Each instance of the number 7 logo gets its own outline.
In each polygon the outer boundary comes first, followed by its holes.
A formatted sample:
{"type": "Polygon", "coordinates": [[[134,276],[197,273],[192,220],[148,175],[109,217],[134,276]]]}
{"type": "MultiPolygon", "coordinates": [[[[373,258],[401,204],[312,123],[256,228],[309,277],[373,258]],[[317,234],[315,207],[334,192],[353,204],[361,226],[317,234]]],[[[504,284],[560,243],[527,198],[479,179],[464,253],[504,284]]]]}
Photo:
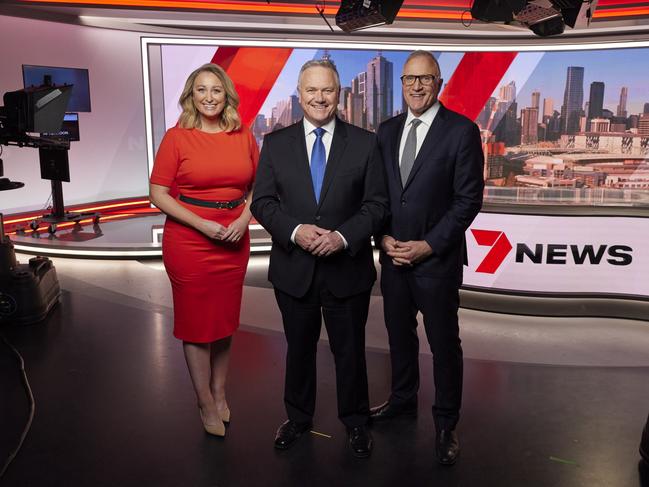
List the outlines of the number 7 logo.
{"type": "Polygon", "coordinates": [[[511,250],[512,246],[504,232],[500,231],[486,230],[470,229],[478,245],[483,246],[492,246],[491,250],[486,255],[483,260],[476,269],[476,272],[494,274],[511,250]]]}

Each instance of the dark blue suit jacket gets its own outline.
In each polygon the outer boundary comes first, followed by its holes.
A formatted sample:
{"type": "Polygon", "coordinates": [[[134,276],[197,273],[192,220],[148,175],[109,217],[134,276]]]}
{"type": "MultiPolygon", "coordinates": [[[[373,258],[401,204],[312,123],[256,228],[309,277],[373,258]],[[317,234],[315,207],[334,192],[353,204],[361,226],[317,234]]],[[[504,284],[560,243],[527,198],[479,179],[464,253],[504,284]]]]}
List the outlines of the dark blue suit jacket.
{"type": "Polygon", "coordinates": [[[251,211],[259,223],[271,234],[273,242],[269,267],[269,279],[277,289],[295,297],[302,297],[310,288],[317,260],[329,291],[337,297],[344,298],[369,290],[376,278],[370,237],[380,231],[387,218],[387,195],[383,165],[375,134],[337,119],[319,201],[315,200],[306,146],[303,123],[299,122],[265,136],[256,177],[251,211]],[[348,242],[348,248],[328,257],[317,258],[291,242],[290,237],[297,224],[314,224],[326,229],[339,231],[348,242]]]}
{"type": "MultiPolygon", "coordinates": [[[[382,123],[378,131],[379,146],[386,169],[390,201],[391,219],[382,232],[401,241],[416,240],[426,240],[433,250],[432,255],[412,268],[413,273],[424,276],[462,279],[462,266],[466,261],[465,232],[481,208],[484,184],[483,173],[484,159],[478,126],[462,115],[447,109],[441,105],[418,154],[407,182],[402,186],[399,169],[399,145],[407,114],[402,114],[382,123]]],[[[381,263],[384,268],[396,269],[388,255],[381,251],[381,263]]]]}

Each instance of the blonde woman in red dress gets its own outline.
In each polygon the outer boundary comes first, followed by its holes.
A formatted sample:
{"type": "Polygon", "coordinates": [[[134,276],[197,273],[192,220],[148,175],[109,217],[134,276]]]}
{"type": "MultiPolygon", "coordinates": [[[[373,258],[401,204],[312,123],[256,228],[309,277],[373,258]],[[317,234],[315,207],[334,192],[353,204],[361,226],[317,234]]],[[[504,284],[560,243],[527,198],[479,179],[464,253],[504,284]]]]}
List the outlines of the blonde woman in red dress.
{"type": "Polygon", "coordinates": [[[182,111],[176,126],[168,130],[159,147],[150,181],[150,200],[167,216],[162,243],[164,264],[172,285],[174,309],[174,336],[183,341],[184,354],[198,402],[200,415],[205,431],[216,436],[225,436],[225,424],[231,419],[225,392],[225,385],[231,346],[231,337],[239,325],[239,321],[243,282],[249,258],[249,232],[251,191],[258,160],[258,149],[251,131],[242,125],[237,110],[239,99],[232,82],[223,69],[216,64],[206,64],[197,69],[188,77],[179,101],[182,111]],[[177,187],[178,197],[172,196],[171,187],[177,187]]]}

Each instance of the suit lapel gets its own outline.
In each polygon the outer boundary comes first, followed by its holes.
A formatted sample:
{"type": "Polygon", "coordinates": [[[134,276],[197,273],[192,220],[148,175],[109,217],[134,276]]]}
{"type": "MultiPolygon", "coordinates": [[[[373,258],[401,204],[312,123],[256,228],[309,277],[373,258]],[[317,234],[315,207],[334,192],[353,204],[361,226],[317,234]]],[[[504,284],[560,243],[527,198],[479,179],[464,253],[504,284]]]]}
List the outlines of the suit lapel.
{"type": "Polygon", "coordinates": [[[307,193],[307,199],[315,203],[315,193],[313,189],[313,184],[310,169],[303,122],[299,122],[293,125],[290,135],[293,140],[291,144],[294,154],[293,158],[296,176],[299,180],[297,185],[304,187],[307,193]]]}
{"type": "Polygon", "coordinates": [[[391,167],[394,176],[399,183],[399,186],[402,187],[400,172],[399,159],[399,155],[400,143],[404,128],[407,117],[407,111],[401,117],[396,127],[396,137],[392,138],[394,145],[391,152],[392,156],[391,167]]]}
{"type": "Polygon", "coordinates": [[[446,116],[445,107],[441,105],[426,136],[414,162],[413,168],[410,173],[408,179],[403,187],[404,192],[406,190],[418,172],[426,161],[430,158],[430,154],[438,144],[439,139],[444,135],[444,131],[443,127],[446,116]]]}
{"type": "Polygon", "coordinates": [[[320,197],[318,204],[318,208],[322,205],[336,172],[341,162],[347,142],[347,131],[344,122],[337,118],[336,121],[329,155],[327,160],[320,197]]]}

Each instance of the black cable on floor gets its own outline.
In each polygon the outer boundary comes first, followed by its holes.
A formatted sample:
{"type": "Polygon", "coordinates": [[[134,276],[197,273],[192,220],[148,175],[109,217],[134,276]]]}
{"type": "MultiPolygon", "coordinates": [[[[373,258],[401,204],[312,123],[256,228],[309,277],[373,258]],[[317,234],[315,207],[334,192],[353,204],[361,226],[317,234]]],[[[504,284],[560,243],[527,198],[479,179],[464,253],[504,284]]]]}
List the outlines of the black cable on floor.
{"type": "Polygon", "coordinates": [[[25,370],[23,358],[15,347],[9,343],[2,333],[0,333],[0,338],[4,343],[14,354],[17,358],[20,365],[20,370],[22,382],[29,400],[29,415],[28,419],[17,446],[9,455],[2,468],[0,471],[0,479],[3,477],[9,466],[20,450],[32,424],[35,412],[35,401],[33,395],[25,370]]]}

